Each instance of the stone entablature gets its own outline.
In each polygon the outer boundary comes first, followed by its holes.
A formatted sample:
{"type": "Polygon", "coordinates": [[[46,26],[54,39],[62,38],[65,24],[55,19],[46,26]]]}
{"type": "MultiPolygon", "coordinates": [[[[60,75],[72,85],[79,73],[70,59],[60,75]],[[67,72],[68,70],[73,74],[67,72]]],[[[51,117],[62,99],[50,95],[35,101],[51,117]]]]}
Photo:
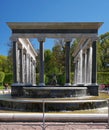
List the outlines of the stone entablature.
{"type": "Polygon", "coordinates": [[[92,37],[97,36],[98,29],[102,24],[102,22],[71,22],[40,22],[41,23],[28,22],[24,23],[26,22],[10,22],[12,23],[7,23],[8,25],[12,30],[13,36],[23,38],[38,38],[42,37],[49,38],[79,38],[84,36],[85,37],[90,37],[88,38],[92,37]]]}

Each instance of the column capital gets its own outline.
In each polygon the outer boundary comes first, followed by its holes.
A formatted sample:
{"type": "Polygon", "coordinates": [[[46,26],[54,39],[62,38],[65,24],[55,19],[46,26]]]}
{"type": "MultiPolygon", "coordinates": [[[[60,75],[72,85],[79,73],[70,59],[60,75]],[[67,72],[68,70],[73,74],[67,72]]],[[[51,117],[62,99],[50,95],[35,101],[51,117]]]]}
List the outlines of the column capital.
{"type": "Polygon", "coordinates": [[[18,43],[18,47],[19,49],[23,49],[23,45],[19,42],[18,43]]]}
{"type": "Polygon", "coordinates": [[[10,38],[11,41],[16,42],[18,41],[18,37],[16,37],[12,35],[10,38]]]}
{"type": "Polygon", "coordinates": [[[65,43],[73,41],[72,40],[72,38],[68,37],[63,39],[65,40],[64,41],[65,43]]]}
{"type": "Polygon", "coordinates": [[[83,50],[83,54],[86,54],[87,52],[87,48],[83,50]]]}
{"type": "Polygon", "coordinates": [[[40,42],[45,42],[45,37],[39,37],[36,39],[40,42]]]}
{"type": "Polygon", "coordinates": [[[96,41],[100,38],[96,37],[92,37],[91,39],[92,43],[94,41],[96,41]]]}
{"type": "Polygon", "coordinates": [[[27,54],[27,52],[26,48],[21,48],[23,49],[23,53],[26,54],[27,54]]]}

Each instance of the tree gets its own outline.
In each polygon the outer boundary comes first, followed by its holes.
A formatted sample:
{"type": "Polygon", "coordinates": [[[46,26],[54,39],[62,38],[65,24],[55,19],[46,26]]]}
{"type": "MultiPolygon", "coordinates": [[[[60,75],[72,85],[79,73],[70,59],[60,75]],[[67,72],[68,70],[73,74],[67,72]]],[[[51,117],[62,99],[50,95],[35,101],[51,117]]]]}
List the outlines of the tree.
{"type": "Polygon", "coordinates": [[[50,74],[54,72],[55,64],[55,63],[51,61],[55,60],[52,58],[54,58],[52,54],[52,51],[50,50],[45,50],[44,54],[45,60],[45,72],[46,74],[50,74]]]}
{"type": "Polygon", "coordinates": [[[109,71],[109,32],[108,32],[104,34],[102,34],[99,38],[98,45],[97,56],[98,70],[99,71],[109,71]]]}
{"type": "Polygon", "coordinates": [[[12,41],[9,41],[8,43],[9,49],[7,58],[8,62],[8,73],[12,73],[13,67],[13,53],[12,48],[13,50],[12,44],[13,46],[12,41]]]}
{"type": "Polygon", "coordinates": [[[3,83],[5,77],[5,73],[0,71],[0,86],[4,84],[3,83]]]}
{"type": "Polygon", "coordinates": [[[80,39],[74,39],[74,41],[72,41],[71,46],[71,50],[70,54],[71,60],[71,72],[74,72],[74,67],[75,69],[74,62],[74,57],[72,56],[78,44],[79,40],[80,39]]]}
{"type": "Polygon", "coordinates": [[[55,40],[55,45],[52,50],[53,51],[54,61],[56,65],[58,72],[59,73],[64,73],[65,71],[65,45],[63,41],[64,40],[59,39],[61,40],[55,40]]]}
{"type": "Polygon", "coordinates": [[[7,56],[0,55],[0,71],[4,72],[8,72],[8,61],[7,56]]]}

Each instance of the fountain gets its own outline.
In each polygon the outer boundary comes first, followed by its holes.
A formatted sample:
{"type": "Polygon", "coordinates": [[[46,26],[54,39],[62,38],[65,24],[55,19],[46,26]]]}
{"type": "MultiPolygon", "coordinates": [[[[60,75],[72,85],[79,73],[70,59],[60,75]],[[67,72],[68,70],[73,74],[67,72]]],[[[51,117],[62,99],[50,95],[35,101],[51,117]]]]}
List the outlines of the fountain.
{"type": "Polygon", "coordinates": [[[14,82],[11,87],[11,97],[9,94],[7,98],[3,96],[0,100],[0,108],[8,109],[9,110],[30,111],[41,112],[42,110],[43,100],[45,103],[45,109],[48,113],[48,111],[65,111],[63,110],[72,111],[78,109],[78,110],[82,109],[95,108],[100,107],[108,105],[107,104],[106,100],[84,100],[90,96],[98,96],[98,85],[96,82],[96,43],[98,28],[103,24],[99,22],[95,22],[65,23],[11,23],[13,22],[7,24],[11,29],[13,33],[11,38],[13,42],[13,50],[14,72],[14,82]],[[66,69],[65,68],[66,77],[66,81],[64,86],[49,86],[45,85],[44,78],[44,48],[43,43],[45,42],[45,38],[60,38],[64,39],[66,51],[65,55],[66,55],[65,63],[66,69]],[[71,86],[70,79],[70,44],[73,38],[79,38],[80,40],[78,46],[75,50],[74,54],[75,74],[74,84],[71,86]],[[34,49],[29,40],[29,38],[37,38],[40,44],[40,81],[39,85],[36,85],[36,74],[35,70],[37,59],[37,54],[34,49]],[[78,99],[82,97],[82,100],[78,99]]]}

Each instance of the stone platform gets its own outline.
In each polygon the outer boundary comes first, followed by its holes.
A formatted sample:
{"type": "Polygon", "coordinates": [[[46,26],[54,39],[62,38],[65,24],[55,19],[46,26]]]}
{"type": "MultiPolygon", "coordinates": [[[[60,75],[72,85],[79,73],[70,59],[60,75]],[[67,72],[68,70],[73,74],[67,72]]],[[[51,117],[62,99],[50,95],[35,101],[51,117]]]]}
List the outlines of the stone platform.
{"type": "Polygon", "coordinates": [[[3,110],[19,111],[32,112],[41,112],[43,111],[43,107],[45,108],[45,112],[60,112],[80,110],[92,109],[97,108],[101,108],[107,106],[107,101],[105,100],[90,100],[90,96],[78,97],[62,98],[45,98],[47,99],[43,98],[24,98],[14,97],[14,98],[9,94],[4,95],[6,94],[2,95],[0,95],[0,109],[3,110]]]}
{"type": "Polygon", "coordinates": [[[65,86],[40,86],[36,85],[34,86],[31,84],[13,84],[11,87],[11,96],[16,97],[29,97],[44,98],[54,98],[59,97],[59,98],[63,97],[61,98],[68,97],[73,97],[84,96],[89,95],[94,96],[98,96],[98,87],[100,87],[96,84],[95,84],[84,86],[80,84],[79,85],[65,86]]]}
{"type": "Polygon", "coordinates": [[[73,97],[82,96],[86,96],[87,94],[87,88],[85,87],[24,87],[25,94],[28,96],[29,95],[31,97],[43,98],[47,98],[49,97],[53,98],[60,97],[58,98],[69,97],[73,97]]]}
{"type": "Polygon", "coordinates": [[[11,88],[11,95],[14,97],[25,97],[40,98],[60,98],[71,97],[86,96],[87,94],[87,87],[77,87],[71,86],[72,87],[59,86],[55,87],[51,86],[53,87],[47,86],[31,86],[15,85],[14,87],[14,84],[11,88]]]}

